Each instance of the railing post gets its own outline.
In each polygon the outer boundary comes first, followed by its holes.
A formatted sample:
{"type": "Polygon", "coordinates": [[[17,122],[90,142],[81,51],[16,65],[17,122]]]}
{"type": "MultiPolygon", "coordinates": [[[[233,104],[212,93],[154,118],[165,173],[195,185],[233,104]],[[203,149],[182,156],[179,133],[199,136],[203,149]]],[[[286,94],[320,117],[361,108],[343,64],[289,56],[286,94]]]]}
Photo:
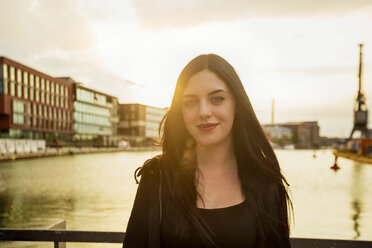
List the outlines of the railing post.
{"type": "MultiPolygon", "coordinates": [[[[61,229],[66,230],[66,220],[61,220],[47,227],[47,229],[53,229],[51,230],[61,229]]],[[[61,242],[55,241],[54,244],[54,248],[66,248],[66,244],[65,242],[61,242]]]]}

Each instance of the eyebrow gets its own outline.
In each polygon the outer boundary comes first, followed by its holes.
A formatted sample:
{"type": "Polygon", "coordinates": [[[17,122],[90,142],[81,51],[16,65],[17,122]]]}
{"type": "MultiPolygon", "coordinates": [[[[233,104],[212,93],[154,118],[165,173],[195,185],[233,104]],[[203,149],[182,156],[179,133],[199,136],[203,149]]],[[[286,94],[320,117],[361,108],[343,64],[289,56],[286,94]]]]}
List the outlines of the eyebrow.
{"type": "MultiPolygon", "coordinates": [[[[218,89],[213,91],[207,94],[209,95],[207,96],[222,92],[227,93],[222,89],[218,89]]],[[[184,95],[182,96],[184,97],[196,97],[196,95],[188,94],[184,95]]]]}

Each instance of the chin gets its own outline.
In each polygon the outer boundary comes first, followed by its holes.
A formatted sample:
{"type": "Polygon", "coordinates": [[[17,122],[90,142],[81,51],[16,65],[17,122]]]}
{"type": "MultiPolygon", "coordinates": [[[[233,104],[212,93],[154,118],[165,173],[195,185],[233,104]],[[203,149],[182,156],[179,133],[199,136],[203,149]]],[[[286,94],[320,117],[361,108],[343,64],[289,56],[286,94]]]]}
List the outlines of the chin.
{"type": "Polygon", "coordinates": [[[198,139],[196,143],[197,143],[198,146],[205,147],[212,147],[216,145],[217,145],[222,142],[222,140],[210,139],[198,139]]]}

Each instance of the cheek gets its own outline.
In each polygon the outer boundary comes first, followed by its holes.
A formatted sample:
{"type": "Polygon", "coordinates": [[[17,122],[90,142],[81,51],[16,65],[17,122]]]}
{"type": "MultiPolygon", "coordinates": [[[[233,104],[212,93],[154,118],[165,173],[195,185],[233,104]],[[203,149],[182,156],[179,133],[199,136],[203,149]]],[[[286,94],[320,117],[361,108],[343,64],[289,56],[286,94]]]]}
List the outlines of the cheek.
{"type": "Polygon", "coordinates": [[[184,122],[188,130],[191,127],[195,120],[195,116],[192,110],[183,110],[183,116],[184,122]]]}
{"type": "Polygon", "coordinates": [[[232,105],[228,106],[225,107],[227,108],[220,109],[217,113],[216,111],[216,116],[221,120],[230,125],[232,122],[233,124],[235,114],[234,110],[234,106],[232,105]]]}

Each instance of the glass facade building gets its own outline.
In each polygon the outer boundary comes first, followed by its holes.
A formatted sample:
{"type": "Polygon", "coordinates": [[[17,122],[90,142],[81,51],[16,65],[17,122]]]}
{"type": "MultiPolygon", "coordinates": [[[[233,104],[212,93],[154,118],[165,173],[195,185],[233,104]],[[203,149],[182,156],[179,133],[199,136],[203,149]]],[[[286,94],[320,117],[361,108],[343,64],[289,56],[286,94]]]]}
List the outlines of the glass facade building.
{"type": "Polygon", "coordinates": [[[73,84],[73,103],[74,141],[76,144],[92,146],[117,146],[120,140],[116,137],[118,120],[117,113],[118,101],[116,97],[88,88],[70,78],[60,78],[73,84]]]}

